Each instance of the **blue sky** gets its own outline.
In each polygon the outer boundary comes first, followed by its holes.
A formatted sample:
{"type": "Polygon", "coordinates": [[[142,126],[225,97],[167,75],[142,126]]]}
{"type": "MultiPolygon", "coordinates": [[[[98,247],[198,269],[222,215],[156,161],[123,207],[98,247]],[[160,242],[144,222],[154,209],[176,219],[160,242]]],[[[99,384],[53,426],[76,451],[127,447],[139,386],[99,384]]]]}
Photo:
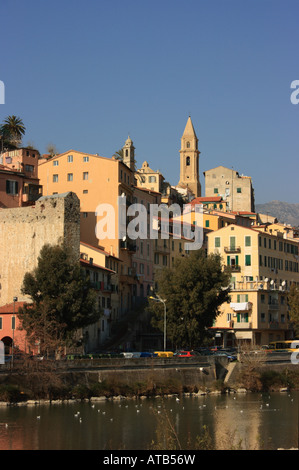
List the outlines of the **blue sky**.
{"type": "Polygon", "coordinates": [[[204,188],[203,172],[221,164],[252,177],[257,204],[277,199],[298,204],[298,164],[299,106],[291,103],[291,82],[299,79],[299,60],[298,55],[299,33],[298,22],[299,0],[143,0],[0,0],[1,41],[0,79],[5,83],[5,104],[0,105],[0,123],[8,115],[14,114],[22,118],[27,129],[23,144],[32,143],[44,154],[49,143],[54,143],[60,153],[72,149],[109,157],[123,146],[129,133],[134,143],[138,168],[146,159],[153,169],[159,169],[172,185],[179,182],[179,158],[180,140],[190,113],[199,140],[200,160],[200,180],[204,188]]]}

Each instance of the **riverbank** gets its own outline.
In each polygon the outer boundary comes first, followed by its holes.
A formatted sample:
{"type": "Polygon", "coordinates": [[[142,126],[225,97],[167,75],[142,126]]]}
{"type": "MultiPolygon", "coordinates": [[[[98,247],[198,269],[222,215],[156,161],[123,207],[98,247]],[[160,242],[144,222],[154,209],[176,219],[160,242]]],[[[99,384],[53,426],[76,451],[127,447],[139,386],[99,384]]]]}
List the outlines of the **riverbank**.
{"type": "Polygon", "coordinates": [[[187,361],[180,363],[173,363],[172,361],[150,362],[128,360],[117,363],[107,362],[80,363],[77,367],[73,364],[70,368],[66,363],[62,368],[55,363],[31,363],[0,374],[0,407],[8,404],[33,405],[39,403],[57,403],[77,401],[95,401],[151,398],[156,397],[187,396],[196,396],[212,394],[222,394],[277,391],[282,392],[299,390],[299,370],[297,365],[289,364],[249,364],[237,362],[233,363],[218,361],[211,361],[203,363],[187,361]]]}

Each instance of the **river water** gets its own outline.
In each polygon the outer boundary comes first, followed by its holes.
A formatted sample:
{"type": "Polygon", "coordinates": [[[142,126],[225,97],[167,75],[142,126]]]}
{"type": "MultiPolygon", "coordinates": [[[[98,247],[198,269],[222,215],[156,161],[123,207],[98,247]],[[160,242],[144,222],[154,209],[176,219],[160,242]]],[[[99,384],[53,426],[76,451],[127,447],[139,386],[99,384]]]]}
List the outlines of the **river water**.
{"type": "Polygon", "coordinates": [[[178,402],[175,397],[142,399],[125,399],[118,401],[48,404],[6,407],[0,407],[0,450],[150,450],[153,442],[160,445],[159,449],[164,449],[161,435],[156,433],[167,427],[167,422],[174,426],[182,449],[190,449],[195,437],[201,435],[205,425],[213,441],[215,449],[270,450],[280,448],[298,448],[298,392],[287,393],[210,395],[195,397],[181,397],[178,402]]]}

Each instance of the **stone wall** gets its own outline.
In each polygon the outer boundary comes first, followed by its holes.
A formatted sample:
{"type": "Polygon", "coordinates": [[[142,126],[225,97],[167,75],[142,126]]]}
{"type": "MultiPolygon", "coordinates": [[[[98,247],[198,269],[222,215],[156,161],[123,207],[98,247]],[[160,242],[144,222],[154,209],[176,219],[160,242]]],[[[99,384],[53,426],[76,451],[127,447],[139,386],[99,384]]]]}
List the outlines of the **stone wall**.
{"type": "Polygon", "coordinates": [[[22,295],[21,290],[24,274],[31,271],[36,267],[39,254],[44,244],[49,244],[53,245],[64,242],[72,249],[75,258],[79,260],[80,252],[80,202],[75,193],[70,192],[65,194],[41,197],[33,206],[0,210],[0,306],[11,303],[16,295],[19,301],[26,300],[26,296],[22,295]]]}

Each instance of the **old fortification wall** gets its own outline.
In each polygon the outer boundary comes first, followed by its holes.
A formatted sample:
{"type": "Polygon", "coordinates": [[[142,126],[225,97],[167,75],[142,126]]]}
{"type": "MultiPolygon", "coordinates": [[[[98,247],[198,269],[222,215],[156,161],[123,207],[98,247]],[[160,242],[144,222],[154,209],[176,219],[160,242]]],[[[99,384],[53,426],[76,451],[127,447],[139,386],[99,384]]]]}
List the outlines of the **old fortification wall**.
{"type": "Polygon", "coordinates": [[[19,301],[26,300],[21,291],[24,275],[27,271],[31,271],[36,267],[38,256],[43,245],[48,243],[53,245],[64,241],[72,248],[74,255],[79,258],[80,250],[80,202],[76,194],[70,192],[65,194],[41,197],[34,206],[0,210],[0,306],[13,302],[13,296],[17,296],[19,301]]]}

